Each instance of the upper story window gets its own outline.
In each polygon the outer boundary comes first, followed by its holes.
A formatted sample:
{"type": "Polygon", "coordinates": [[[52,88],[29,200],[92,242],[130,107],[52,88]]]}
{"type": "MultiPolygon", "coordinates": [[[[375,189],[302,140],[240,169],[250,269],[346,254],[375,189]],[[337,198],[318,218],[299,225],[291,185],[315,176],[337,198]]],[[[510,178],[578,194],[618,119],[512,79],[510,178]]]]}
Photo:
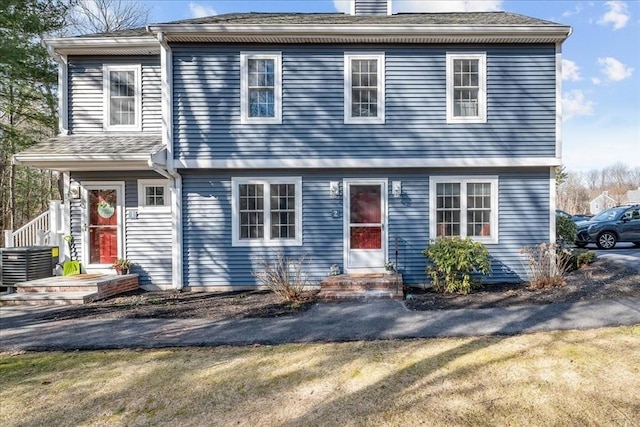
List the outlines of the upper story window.
{"type": "Polygon", "coordinates": [[[281,123],[282,102],[281,97],[282,90],[281,71],[281,53],[258,53],[242,52],[241,57],[241,123],[281,123]]]}
{"type": "Polygon", "coordinates": [[[448,236],[471,237],[475,240],[485,243],[498,243],[498,216],[497,195],[498,177],[430,177],[430,235],[432,239],[441,236],[448,236]]]}
{"type": "Polygon", "coordinates": [[[385,123],[385,75],[384,71],[385,63],[385,54],[345,54],[345,85],[344,104],[345,123],[385,123]]]}
{"type": "Polygon", "coordinates": [[[110,130],[137,131],[141,130],[141,65],[104,65],[103,70],[104,113],[104,126],[105,130],[110,130]]]}
{"type": "Polygon", "coordinates": [[[232,178],[232,240],[233,246],[284,246],[289,245],[298,246],[302,245],[302,179],[298,177],[279,177],[275,178],[232,178]]]}
{"type": "Polygon", "coordinates": [[[169,209],[170,201],[168,185],[168,181],[160,179],[142,179],[138,181],[138,204],[140,208],[147,209],[159,209],[157,208],[169,209]]]}
{"type": "Polygon", "coordinates": [[[447,85],[446,92],[447,98],[446,103],[448,123],[486,123],[486,54],[447,53],[446,58],[447,85]]]}

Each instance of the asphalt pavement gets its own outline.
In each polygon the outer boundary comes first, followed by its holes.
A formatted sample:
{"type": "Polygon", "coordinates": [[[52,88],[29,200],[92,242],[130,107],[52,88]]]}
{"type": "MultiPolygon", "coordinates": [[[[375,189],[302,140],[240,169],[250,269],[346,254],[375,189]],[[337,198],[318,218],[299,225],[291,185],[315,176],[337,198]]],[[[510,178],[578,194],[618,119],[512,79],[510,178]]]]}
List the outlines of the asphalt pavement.
{"type": "Polygon", "coordinates": [[[602,327],[640,324],[640,298],[616,300],[596,300],[571,303],[521,306],[502,308],[441,310],[416,312],[408,310],[400,300],[373,300],[357,302],[318,303],[305,313],[290,317],[213,321],[205,319],[155,319],[73,320],[45,321],[37,319],[42,309],[51,311],[57,308],[0,307],[0,351],[86,350],[132,348],[152,348],[324,342],[503,335],[511,335],[544,331],[598,328],[602,327]]]}
{"type": "Polygon", "coordinates": [[[587,247],[595,251],[597,258],[602,259],[606,259],[625,264],[636,269],[640,274],[640,248],[635,247],[632,243],[618,243],[614,249],[604,250],[596,249],[595,245],[587,247]]]}

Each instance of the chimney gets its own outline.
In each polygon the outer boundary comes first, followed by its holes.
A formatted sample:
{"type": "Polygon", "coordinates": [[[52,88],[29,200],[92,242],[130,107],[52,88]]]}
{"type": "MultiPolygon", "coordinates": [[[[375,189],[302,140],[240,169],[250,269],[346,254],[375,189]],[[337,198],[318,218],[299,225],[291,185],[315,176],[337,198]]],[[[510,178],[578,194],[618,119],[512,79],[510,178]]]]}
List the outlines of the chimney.
{"type": "Polygon", "coordinates": [[[351,0],[351,15],[392,15],[392,0],[351,0]]]}

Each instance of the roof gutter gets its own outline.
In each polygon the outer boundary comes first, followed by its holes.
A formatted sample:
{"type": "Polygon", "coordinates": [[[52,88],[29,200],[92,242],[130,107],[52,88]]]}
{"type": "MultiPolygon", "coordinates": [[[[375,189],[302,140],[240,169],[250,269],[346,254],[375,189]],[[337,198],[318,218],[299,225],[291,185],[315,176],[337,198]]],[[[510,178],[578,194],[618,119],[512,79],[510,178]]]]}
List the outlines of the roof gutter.
{"type": "Polygon", "coordinates": [[[112,37],[80,37],[58,38],[45,39],[44,42],[50,52],[54,51],[59,54],[64,55],[100,53],[118,53],[126,51],[130,51],[137,54],[159,54],[160,48],[157,38],[150,34],[145,36],[138,36],[128,37],[124,36],[112,37]]]}
{"type": "Polygon", "coordinates": [[[303,38],[307,37],[313,39],[319,36],[331,37],[342,36],[375,36],[411,38],[419,38],[431,37],[440,39],[445,38],[469,38],[470,40],[480,38],[489,39],[493,38],[502,40],[507,37],[534,39],[563,41],[571,34],[571,27],[560,25],[538,26],[461,26],[411,25],[343,25],[337,23],[321,25],[238,25],[204,24],[161,24],[147,26],[148,30],[155,33],[163,33],[164,39],[171,41],[175,38],[189,35],[194,36],[219,37],[223,38],[244,36],[265,37],[274,36],[303,38]]]}

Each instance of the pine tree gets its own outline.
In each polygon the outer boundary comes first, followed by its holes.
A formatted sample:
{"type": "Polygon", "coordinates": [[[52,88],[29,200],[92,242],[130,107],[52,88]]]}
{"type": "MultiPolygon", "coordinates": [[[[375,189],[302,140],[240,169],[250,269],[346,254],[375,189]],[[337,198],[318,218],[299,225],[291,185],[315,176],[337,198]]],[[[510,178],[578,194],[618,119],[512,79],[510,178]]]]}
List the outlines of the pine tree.
{"type": "Polygon", "coordinates": [[[43,209],[54,191],[52,173],[12,165],[11,158],[13,154],[57,133],[57,105],[55,97],[57,82],[56,68],[42,43],[43,38],[60,30],[65,24],[64,18],[71,2],[59,0],[3,0],[0,4],[0,142],[2,149],[0,157],[0,229],[13,229],[43,209]]]}

